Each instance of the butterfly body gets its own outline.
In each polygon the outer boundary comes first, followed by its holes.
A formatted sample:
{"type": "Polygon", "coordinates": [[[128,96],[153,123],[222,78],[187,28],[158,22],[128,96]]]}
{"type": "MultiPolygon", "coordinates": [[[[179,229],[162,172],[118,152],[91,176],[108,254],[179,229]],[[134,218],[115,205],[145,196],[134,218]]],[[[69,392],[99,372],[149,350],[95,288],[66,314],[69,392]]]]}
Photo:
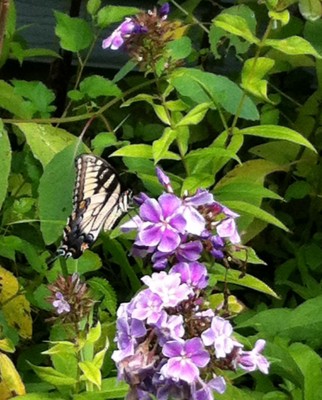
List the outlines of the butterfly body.
{"type": "Polygon", "coordinates": [[[99,233],[102,229],[107,230],[111,229],[123,213],[127,211],[129,192],[122,192],[117,173],[111,165],[103,159],[93,155],[83,154],[76,158],[75,162],[77,171],[73,200],[73,210],[71,215],[67,221],[62,242],[56,253],[56,256],[79,258],[88,247],[96,240],[99,233]]]}

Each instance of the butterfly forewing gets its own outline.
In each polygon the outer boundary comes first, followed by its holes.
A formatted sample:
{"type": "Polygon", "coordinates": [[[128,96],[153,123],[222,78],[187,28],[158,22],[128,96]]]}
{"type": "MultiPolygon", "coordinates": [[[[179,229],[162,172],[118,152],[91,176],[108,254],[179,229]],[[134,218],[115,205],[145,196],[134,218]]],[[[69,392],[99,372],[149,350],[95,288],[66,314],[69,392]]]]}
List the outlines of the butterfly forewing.
{"type": "Polygon", "coordinates": [[[117,220],[125,210],[120,204],[124,196],[121,192],[121,186],[116,172],[111,165],[101,158],[91,155],[84,154],[77,157],[76,162],[77,173],[73,199],[73,211],[67,222],[67,225],[64,230],[64,239],[56,253],[68,257],[78,258],[96,239],[103,226],[104,230],[111,229],[117,220]]]}

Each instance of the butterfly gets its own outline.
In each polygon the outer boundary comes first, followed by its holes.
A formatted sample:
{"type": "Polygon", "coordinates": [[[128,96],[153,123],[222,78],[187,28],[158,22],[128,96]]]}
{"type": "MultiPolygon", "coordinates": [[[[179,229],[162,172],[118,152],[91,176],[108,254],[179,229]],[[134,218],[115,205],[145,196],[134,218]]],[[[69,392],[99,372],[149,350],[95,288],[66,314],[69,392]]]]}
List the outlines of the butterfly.
{"type": "Polygon", "coordinates": [[[79,258],[83,253],[87,249],[95,242],[101,230],[110,230],[121,216],[124,213],[128,210],[128,206],[131,195],[130,190],[122,192],[121,185],[116,171],[108,162],[101,158],[90,154],[82,154],[76,158],[75,163],[77,171],[73,199],[73,210],[64,229],[64,235],[61,243],[56,252],[55,259],[61,256],[67,258],[71,257],[75,259],[79,258]]]}

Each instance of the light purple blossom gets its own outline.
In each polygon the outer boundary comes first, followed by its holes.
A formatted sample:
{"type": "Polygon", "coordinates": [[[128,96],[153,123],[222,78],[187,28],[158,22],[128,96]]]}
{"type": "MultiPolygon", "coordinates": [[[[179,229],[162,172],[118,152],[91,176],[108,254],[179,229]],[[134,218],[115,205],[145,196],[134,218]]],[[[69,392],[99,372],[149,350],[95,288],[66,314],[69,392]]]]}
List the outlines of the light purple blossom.
{"type": "Polygon", "coordinates": [[[238,365],[243,369],[250,372],[254,371],[258,369],[264,374],[268,374],[269,364],[268,360],[261,354],[266,344],[266,340],[260,339],[256,341],[254,348],[250,351],[241,351],[237,360],[238,365]]]}
{"type": "Polygon", "coordinates": [[[207,365],[210,359],[210,355],[205,349],[200,338],[194,338],[183,342],[171,341],[167,342],[163,347],[162,351],[165,356],[169,358],[166,364],[161,368],[160,373],[166,378],[170,378],[176,380],[182,380],[192,384],[199,376],[199,367],[203,368],[207,365]]]}
{"type": "Polygon", "coordinates": [[[204,382],[200,380],[199,383],[201,387],[196,390],[193,390],[192,393],[193,400],[212,400],[214,399],[213,395],[213,391],[215,391],[220,394],[224,393],[226,389],[226,383],[223,377],[219,377],[214,374],[213,375],[213,379],[212,379],[207,383],[204,382]]]}
{"type": "Polygon", "coordinates": [[[196,208],[201,205],[207,204],[213,200],[213,195],[205,190],[200,190],[193,196],[184,198],[183,203],[181,209],[182,214],[185,218],[187,222],[186,229],[188,233],[196,235],[200,235],[204,231],[205,227],[205,219],[196,208]]]}
{"type": "Polygon", "coordinates": [[[135,24],[132,20],[131,18],[126,18],[112,33],[111,35],[104,40],[103,41],[102,45],[103,49],[105,49],[109,48],[112,50],[117,50],[123,45],[125,38],[129,36],[134,30],[135,28],[135,24]]]}
{"type": "Polygon", "coordinates": [[[161,298],[158,294],[154,293],[149,289],[147,289],[139,293],[135,300],[135,307],[132,313],[132,317],[142,321],[145,320],[150,324],[155,324],[161,316],[161,312],[163,308],[163,302],[161,298]]]}
{"type": "Polygon", "coordinates": [[[186,221],[180,213],[181,200],[173,194],[166,194],[161,195],[158,202],[154,199],[147,199],[140,208],[140,217],[143,222],[139,229],[137,241],[134,243],[140,246],[156,246],[159,251],[164,252],[171,252],[177,248],[181,242],[180,233],[184,232],[186,224],[186,221]]]}
{"type": "Polygon", "coordinates": [[[206,267],[202,264],[197,262],[187,263],[183,262],[175,265],[173,267],[170,271],[170,273],[179,273],[181,277],[181,281],[191,287],[198,289],[204,289],[208,284],[208,276],[206,267]]]}
{"type": "Polygon", "coordinates": [[[223,358],[227,355],[231,353],[235,346],[243,347],[239,343],[232,338],[233,329],[231,324],[223,318],[215,316],[212,320],[210,328],[204,331],[201,336],[203,342],[205,346],[209,346],[213,345],[215,349],[217,359],[218,358],[223,358]]]}
{"type": "Polygon", "coordinates": [[[185,331],[183,323],[184,323],[182,315],[168,315],[164,310],[161,316],[157,323],[157,330],[159,338],[159,343],[162,347],[167,341],[171,340],[175,340],[179,341],[184,336],[185,331]]]}
{"type": "Polygon", "coordinates": [[[162,300],[164,307],[174,307],[184,300],[187,300],[192,293],[192,289],[188,287],[188,285],[184,283],[181,283],[181,279],[180,274],[175,273],[168,275],[166,272],[162,271],[158,273],[153,273],[151,277],[147,276],[143,277],[142,280],[149,288],[152,292],[158,295],[162,300]]]}
{"type": "Polygon", "coordinates": [[[218,236],[222,238],[227,238],[232,242],[230,243],[236,244],[240,243],[241,240],[237,229],[236,223],[234,219],[238,214],[232,213],[236,216],[230,216],[227,218],[221,221],[216,227],[218,236]]]}
{"type": "Polygon", "coordinates": [[[52,302],[53,307],[57,309],[56,310],[57,314],[67,313],[70,312],[71,308],[69,303],[65,300],[63,294],[60,292],[56,292],[55,294],[55,298],[58,299],[52,302]]]}

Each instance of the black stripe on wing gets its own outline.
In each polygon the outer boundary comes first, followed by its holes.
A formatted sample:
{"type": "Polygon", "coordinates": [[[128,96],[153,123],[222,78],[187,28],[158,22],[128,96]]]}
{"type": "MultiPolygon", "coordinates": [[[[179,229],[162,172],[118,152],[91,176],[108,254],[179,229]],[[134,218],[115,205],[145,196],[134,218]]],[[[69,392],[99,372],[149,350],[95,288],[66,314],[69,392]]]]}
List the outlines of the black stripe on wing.
{"type": "Polygon", "coordinates": [[[121,186],[116,172],[112,166],[104,160],[92,155],[84,154],[77,157],[75,162],[77,171],[73,200],[73,211],[67,222],[64,232],[64,236],[61,244],[57,251],[57,255],[76,258],[80,257],[85,250],[95,241],[102,227],[107,225],[111,229],[124,210],[124,197],[121,191],[121,186]],[[122,207],[120,207],[120,201],[122,201],[122,207]]]}

